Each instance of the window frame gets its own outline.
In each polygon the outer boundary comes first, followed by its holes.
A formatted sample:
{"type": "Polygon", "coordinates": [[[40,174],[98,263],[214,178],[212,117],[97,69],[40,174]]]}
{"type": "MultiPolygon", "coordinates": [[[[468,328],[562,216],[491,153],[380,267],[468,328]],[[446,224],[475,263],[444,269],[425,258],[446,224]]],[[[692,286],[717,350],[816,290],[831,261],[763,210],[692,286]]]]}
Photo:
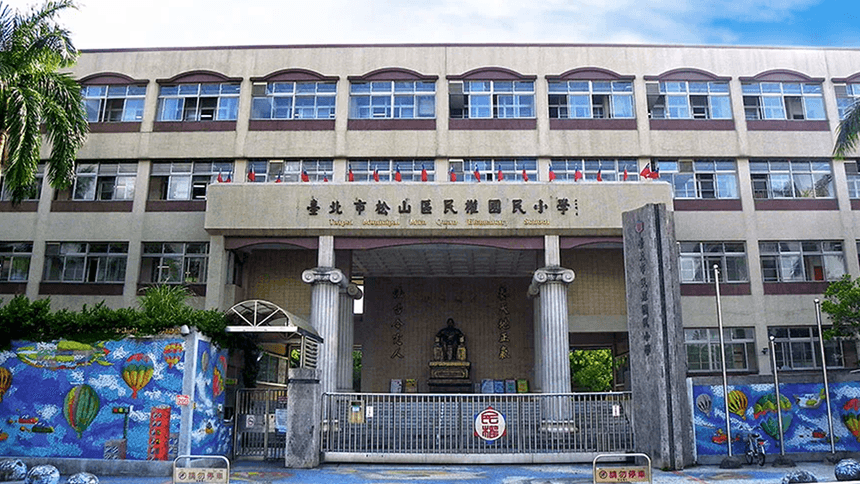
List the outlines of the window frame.
{"type": "Polygon", "coordinates": [[[219,174],[223,179],[234,178],[234,163],[230,161],[211,160],[207,161],[195,161],[176,160],[172,161],[154,161],[151,165],[148,200],[171,201],[205,200],[209,185],[217,182],[219,174]],[[175,191],[181,189],[180,180],[187,180],[187,197],[182,197],[171,196],[175,191]],[[166,165],[170,165],[166,171],[160,168],[166,165]],[[155,178],[166,178],[166,180],[159,181],[155,178]],[[183,165],[189,165],[186,170],[183,165]]]}
{"type": "MultiPolygon", "coordinates": [[[[46,165],[43,163],[38,163],[34,183],[29,197],[22,200],[24,201],[38,201],[41,195],[46,165]]],[[[5,183],[5,177],[0,173],[0,201],[4,202],[12,200],[11,194],[5,183]]]]}
{"type": "Polygon", "coordinates": [[[449,80],[449,119],[536,119],[535,80],[449,80]],[[513,104],[502,104],[499,100],[503,97],[512,97],[513,104]],[[478,105],[472,99],[487,97],[486,103],[478,105]],[[462,101],[460,108],[455,108],[455,100],[459,96],[462,101]],[[473,108],[487,113],[483,115],[473,115],[473,108]],[[511,84],[511,90],[502,89],[505,84],[511,84]],[[512,110],[512,115],[501,115],[507,110],[512,110]],[[519,102],[526,98],[530,98],[530,103],[519,102]],[[530,109],[530,113],[524,114],[520,111],[530,109]]]}
{"type": "Polygon", "coordinates": [[[836,199],[833,172],[833,165],[829,159],[811,159],[750,159],[749,163],[751,184],[754,200],[799,199],[836,199]],[[774,190],[774,183],[780,180],[790,183],[790,187],[785,186],[780,190],[774,190]],[[808,185],[811,188],[803,188],[803,184],[799,182],[801,177],[810,177],[808,185]],[[820,186],[818,182],[823,178],[829,178],[826,184],[820,186]],[[827,189],[827,195],[818,195],[819,190],[827,189]],[[791,190],[791,195],[786,197],[788,187],[791,190]],[[808,169],[804,169],[804,165],[808,165],[808,169]],[[804,193],[810,195],[804,197],[804,193]],[[822,167],[826,166],[826,170],[822,167]],[[778,194],[782,196],[774,196],[778,194]]]}
{"type": "Polygon", "coordinates": [[[255,159],[248,161],[248,170],[254,167],[255,180],[248,183],[297,183],[302,182],[301,176],[304,171],[308,176],[308,180],[313,182],[332,181],[333,173],[333,159],[271,159],[265,160],[255,159]]]}
{"type": "Polygon", "coordinates": [[[319,119],[335,119],[336,113],[337,81],[268,81],[266,82],[253,82],[251,108],[249,116],[250,120],[296,120],[319,119]],[[269,116],[258,116],[264,106],[266,100],[269,104],[269,116]],[[288,114],[284,116],[276,115],[280,109],[288,114]]]}
{"type": "Polygon", "coordinates": [[[376,170],[380,182],[395,181],[395,175],[399,168],[402,182],[421,182],[422,165],[426,169],[428,182],[435,181],[436,177],[434,159],[350,159],[347,164],[347,181],[351,169],[355,182],[375,182],[373,175],[376,170]]]}
{"type": "Polygon", "coordinates": [[[628,170],[627,182],[636,182],[640,180],[638,162],[635,158],[603,159],[581,159],[557,158],[551,160],[550,167],[555,177],[555,181],[562,182],[575,182],[576,172],[579,171],[582,175],[581,180],[588,181],[597,181],[597,173],[600,172],[603,181],[619,181],[624,182],[624,168],[628,170]]]}
{"type": "Polygon", "coordinates": [[[75,201],[124,201],[133,200],[134,196],[138,166],[138,162],[122,162],[78,161],[75,168],[75,180],[71,188],[71,199],[75,201]]]}
{"type": "Polygon", "coordinates": [[[503,178],[502,182],[521,183],[525,182],[521,173],[524,168],[529,181],[538,181],[537,158],[515,157],[517,158],[484,158],[448,159],[448,169],[449,177],[452,172],[456,177],[456,182],[478,183],[474,176],[476,167],[481,175],[481,181],[487,181],[500,182],[496,179],[501,168],[503,178]]]}
{"type": "Polygon", "coordinates": [[[810,240],[770,241],[759,241],[760,258],[763,283],[827,282],[838,280],[847,272],[844,246],[842,240],[810,240]]]}
{"type": "Polygon", "coordinates": [[[81,86],[82,103],[87,114],[88,123],[142,122],[145,107],[146,85],[134,84],[93,84],[81,86]],[[121,105],[117,108],[117,101],[121,101],[121,105]],[[118,120],[114,117],[117,112],[119,113],[118,120]],[[93,107],[92,103],[97,103],[93,107]]]}
{"type": "Polygon", "coordinates": [[[822,121],[827,119],[823,93],[823,82],[809,81],[742,81],[741,85],[744,110],[744,116],[747,121],[768,120],[813,121],[822,121]],[[816,100],[817,107],[816,111],[820,113],[820,117],[811,117],[812,111],[812,99],[816,100]],[[793,113],[793,108],[797,108],[796,101],[799,101],[802,118],[793,113]]]}
{"type": "Polygon", "coordinates": [[[744,241],[679,241],[679,276],[681,284],[714,284],[713,266],[716,262],[720,267],[720,282],[734,284],[750,282],[747,252],[744,241]],[[735,263],[729,264],[730,260],[735,263]],[[730,271],[729,267],[735,269],[730,271]],[[688,277],[691,273],[693,277],[688,277]]]}
{"type": "Polygon", "coordinates": [[[857,102],[860,101],[860,83],[856,82],[845,82],[841,83],[834,83],[834,88],[836,99],[838,113],[838,117],[840,120],[844,119],[847,112],[850,107],[857,102]]]}
{"type": "Polygon", "coordinates": [[[125,282],[128,258],[128,242],[47,242],[46,246],[43,276],[43,282],[85,284],[121,284],[125,282]],[[112,271],[117,271],[114,278],[105,277],[112,271]],[[105,246],[107,250],[102,252],[98,250],[101,246],[105,246]],[[55,263],[59,265],[59,273],[55,269],[55,263]],[[85,250],[72,250],[76,246],[85,250]],[[119,264],[112,268],[111,263],[119,264]],[[78,277],[74,276],[79,273],[78,277]]]}
{"type": "Polygon", "coordinates": [[[607,80],[603,81],[593,80],[549,80],[548,85],[548,103],[550,119],[635,119],[635,102],[632,81],[624,80],[607,80]],[[587,110],[584,105],[579,103],[580,109],[586,109],[582,114],[589,114],[585,116],[576,115],[572,102],[572,96],[587,98],[588,103],[587,110]],[[605,106],[594,101],[597,96],[606,98],[609,108],[604,108],[601,113],[596,106],[605,106]],[[621,98],[628,100],[629,115],[622,115],[620,102],[621,98]],[[560,102],[564,96],[564,105],[560,102]],[[608,85],[608,89],[604,89],[604,85],[608,85]],[[603,114],[597,117],[598,113],[603,114]]]}
{"type": "Polygon", "coordinates": [[[718,120],[733,120],[730,91],[728,81],[704,81],[670,80],[645,83],[648,94],[648,111],[650,119],[718,120]],[[718,117],[714,116],[717,98],[722,100],[724,104],[721,109],[727,109],[727,113],[718,117]],[[672,115],[671,99],[679,103],[675,105],[676,115],[672,115]],[[705,98],[705,105],[693,103],[699,98],[705,98]],[[656,106],[662,106],[662,110],[658,110],[656,106]],[[696,110],[705,110],[698,114],[696,110]],[[696,86],[699,90],[693,90],[696,86]]]}
{"type": "Polygon", "coordinates": [[[33,242],[0,242],[0,283],[23,283],[29,281],[29,275],[30,263],[32,258],[33,246],[33,242]],[[17,278],[12,276],[17,274],[17,278]],[[19,266],[23,263],[24,267],[19,266]]]}
{"type": "Polygon", "coordinates": [[[239,82],[194,82],[186,83],[180,82],[160,85],[156,118],[156,122],[193,122],[234,121],[238,120],[238,109],[241,86],[239,82]],[[205,88],[218,85],[218,92],[204,92],[205,88]],[[189,106],[189,100],[193,100],[193,106],[189,106]],[[197,87],[192,92],[193,86],[197,87]],[[215,104],[210,104],[213,99],[215,104]]]}
{"type": "Polygon", "coordinates": [[[141,284],[206,284],[208,277],[209,242],[142,242],[140,280],[141,284]],[[182,280],[170,280],[171,275],[177,271],[165,260],[178,260],[182,270],[182,280]],[[196,278],[189,278],[190,266],[196,262],[200,271],[196,278]],[[147,266],[147,261],[158,259],[155,265],[147,266]],[[198,246],[204,250],[201,251],[192,251],[198,246]],[[155,252],[156,246],[160,246],[159,250],[155,252]],[[167,273],[165,278],[163,272],[167,273]]]}
{"type": "Polygon", "coordinates": [[[731,353],[732,368],[726,368],[727,373],[757,373],[757,354],[754,327],[723,327],[724,352],[720,351],[719,328],[684,328],[684,337],[685,355],[688,366],[688,373],[695,374],[720,372],[722,368],[722,362],[725,358],[725,353],[731,353]],[[694,348],[698,348],[698,354],[706,356],[704,358],[699,357],[696,364],[691,363],[691,358],[694,348]],[[739,356],[743,356],[742,367],[735,367],[739,356]],[[707,363],[707,368],[702,368],[703,363],[707,363]]]}
{"type": "Polygon", "coordinates": [[[436,81],[412,80],[384,80],[362,81],[355,80],[350,82],[349,109],[349,119],[373,120],[378,119],[436,119],[436,81]],[[431,107],[429,113],[421,114],[422,105],[431,107]],[[411,98],[411,104],[398,104],[398,100],[402,102],[406,101],[411,98]],[[412,115],[405,115],[404,110],[412,109],[412,115]],[[411,89],[407,89],[407,85],[411,85],[411,89]]]}
{"type": "Polygon", "coordinates": [[[698,159],[655,159],[654,162],[659,170],[660,178],[669,182],[675,200],[740,200],[740,193],[737,160],[717,158],[709,159],[702,158],[698,159]],[[705,195],[713,192],[713,196],[705,195]]]}
{"type": "MultiPolygon", "coordinates": [[[[821,370],[821,359],[818,329],[814,326],[768,326],[768,336],[774,336],[774,349],[776,364],[780,371],[821,370]],[[803,354],[795,358],[795,353],[803,351],[803,354]],[[795,365],[795,359],[801,360],[795,365]],[[786,352],[789,356],[786,362],[786,352]],[[809,361],[812,365],[806,365],[809,361]]],[[[825,358],[839,357],[837,361],[832,360],[827,362],[827,368],[851,368],[845,364],[847,353],[852,353],[846,350],[846,343],[852,344],[851,340],[840,338],[825,340],[825,358]]]]}

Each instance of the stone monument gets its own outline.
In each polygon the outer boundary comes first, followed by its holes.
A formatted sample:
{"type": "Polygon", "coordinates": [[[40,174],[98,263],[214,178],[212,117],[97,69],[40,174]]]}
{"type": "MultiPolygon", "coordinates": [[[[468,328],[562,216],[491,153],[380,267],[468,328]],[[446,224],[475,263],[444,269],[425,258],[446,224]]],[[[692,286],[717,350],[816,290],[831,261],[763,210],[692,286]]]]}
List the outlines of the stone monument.
{"type": "Polygon", "coordinates": [[[433,349],[433,359],[430,363],[430,376],[428,383],[432,392],[449,393],[467,393],[472,391],[472,385],[470,374],[470,363],[467,359],[467,352],[464,335],[461,330],[456,329],[454,319],[448,318],[446,327],[437,332],[433,349]]]}

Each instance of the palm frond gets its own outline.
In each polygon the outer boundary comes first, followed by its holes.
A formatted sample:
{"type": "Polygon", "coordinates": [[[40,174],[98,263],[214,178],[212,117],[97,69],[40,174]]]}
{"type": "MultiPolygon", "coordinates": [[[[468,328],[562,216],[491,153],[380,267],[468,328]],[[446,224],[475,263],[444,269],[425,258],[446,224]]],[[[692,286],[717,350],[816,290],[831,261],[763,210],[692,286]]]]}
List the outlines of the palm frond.
{"type": "Polygon", "coordinates": [[[860,138],[860,103],[856,102],[846,111],[845,117],[841,121],[837,130],[837,136],[833,152],[834,156],[838,159],[844,158],[847,153],[854,151],[860,138]]]}

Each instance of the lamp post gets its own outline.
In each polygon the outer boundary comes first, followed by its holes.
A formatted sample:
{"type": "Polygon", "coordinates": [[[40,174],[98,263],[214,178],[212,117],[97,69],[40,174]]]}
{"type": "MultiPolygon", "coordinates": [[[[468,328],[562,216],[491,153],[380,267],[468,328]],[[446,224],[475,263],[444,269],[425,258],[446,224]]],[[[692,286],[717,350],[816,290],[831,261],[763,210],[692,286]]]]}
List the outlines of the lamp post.
{"type": "Polygon", "coordinates": [[[817,297],[814,301],[816,312],[816,320],[819,337],[819,343],[823,376],[825,400],[829,429],[828,437],[830,441],[831,450],[831,454],[835,454],[835,443],[833,431],[833,424],[830,400],[829,386],[827,373],[824,343],[824,339],[821,320],[821,302],[817,297]]]}
{"type": "Polygon", "coordinates": [[[714,264],[713,267],[715,288],[716,290],[716,308],[721,358],[720,359],[721,363],[725,418],[726,416],[726,431],[727,439],[728,457],[732,458],[732,436],[730,424],[730,418],[728,397],[727,373],[726,368],[724,338],[721,308],[720,289],[719,282],[720,270],[718,264],[714,264]]]}

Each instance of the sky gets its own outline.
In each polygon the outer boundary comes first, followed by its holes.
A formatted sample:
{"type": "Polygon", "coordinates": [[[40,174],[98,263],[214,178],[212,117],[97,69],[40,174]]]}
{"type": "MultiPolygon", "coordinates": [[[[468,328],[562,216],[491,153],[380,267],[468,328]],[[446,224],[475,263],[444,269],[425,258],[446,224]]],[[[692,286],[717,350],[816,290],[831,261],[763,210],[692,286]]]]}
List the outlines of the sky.
{"type": "MultiPolygon", "coordinates": [[[[263,45],[430,43],[588,43],[860,47],[860,10],[852,0],[410,0],[77,0],[80,10],[63,12],[59,22],[72,32],[75,46],[82,49],[263,45]]],[[[22,9],[41,4],[41,0],[0,0],[0,4],[22,9]]]]}

